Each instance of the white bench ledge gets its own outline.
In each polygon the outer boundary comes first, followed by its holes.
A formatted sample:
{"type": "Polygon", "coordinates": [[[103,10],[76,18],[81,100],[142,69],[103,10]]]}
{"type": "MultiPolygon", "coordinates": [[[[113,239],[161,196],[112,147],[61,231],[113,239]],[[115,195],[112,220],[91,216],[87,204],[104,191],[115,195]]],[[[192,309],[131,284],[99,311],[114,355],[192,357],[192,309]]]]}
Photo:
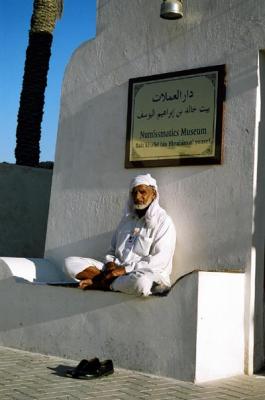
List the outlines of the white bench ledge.
{"type": "Polygon", "coordinates": [[[59,269],[56,265],[52,264],[49,260],[41,258],[26,258],[4,257],[0,257],[0,279],[7,278],[5,277],[11,276],[15,277],[17,281],[40,282],[56,282],[60,281],[63,282],[67,281],[67,277],[64,275],[63,271],[59,269]]]}
{"type": "Polygon", "coordinates": [[[28,260],[26,264],[20,259],[0,258],[0,345],[18,348],[75,359],[98,357],[103,358],[112,358],[116,366],[184,380],[200,382],[243,374],[244,368],[244,274],[200,271],[191,273],[177,281],[167,297],[156,297],[142,298],[119,293],[82,290],[31,284],[39,280],[37,269],[44,270],[41,280],[45,281],[55,277],[58,281],[57,269],[51,269],[55,275],[47,275],[46,270],[51,264],[44,261],[28,260]],[[22,281],[32,283],[22,284],[13,278],[19,274],[22,281]],[[27,264],[27,274],[18,270],[27,264]]]}

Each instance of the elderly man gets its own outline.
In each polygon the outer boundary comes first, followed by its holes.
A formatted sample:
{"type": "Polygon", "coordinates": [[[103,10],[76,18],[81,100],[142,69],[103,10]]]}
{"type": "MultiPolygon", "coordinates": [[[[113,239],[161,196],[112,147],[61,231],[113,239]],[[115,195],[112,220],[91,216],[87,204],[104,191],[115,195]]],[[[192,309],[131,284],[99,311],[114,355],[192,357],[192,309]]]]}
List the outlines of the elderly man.
{"type": "Polygon", "coordinates": [[[170,277],[176,237],[173,222],[166,212],[159,204],[159,196],[156,181],[150,174],[135,176],[130,185],[129,198],[125,214],[118,226],[111,241],[111,247],[103,263],[93,259],[77,257],[70,257],[65,260],[65,267],[67,274],[79,282],[79,288],[86,289],[111,290],[131,294],[146,296],[150,295],[156,287],[164,287],[165,289],[170,287],[170,277]]]}

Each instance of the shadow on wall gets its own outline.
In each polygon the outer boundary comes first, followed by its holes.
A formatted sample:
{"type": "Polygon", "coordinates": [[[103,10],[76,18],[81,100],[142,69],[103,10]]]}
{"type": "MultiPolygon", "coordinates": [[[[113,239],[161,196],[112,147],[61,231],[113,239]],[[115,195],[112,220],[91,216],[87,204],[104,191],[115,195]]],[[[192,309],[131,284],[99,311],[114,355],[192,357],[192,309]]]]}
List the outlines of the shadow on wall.
{"type": "MultiPolygon", "coordinates": [[[[62,269],[64,265],[64,259],[67,257],[75,256],[93,258],[99,260],[104,260],[104,257],[107,251],[110,246],[110,242],[114,231],[112,231],[99,235],[97,235],[88,239],[75,242],[59,247],[50,249],[45,252],[45,257],[57,266],[57,268],[62,269]]],[[[178,271],[176,260],[178,260],[177,256],[174,256],[173,263],[173,268],[171,278],[172,284],[177,279],[178,279],[180,275],[178,271]]],[[[177,250],[177,244],[176,247],[175,253],[177,250]]]]}
{"type": "Polygon", "coordinates": [[[265,175],[265,163],[264,159],[265,139],[265,67],[265,51],[261,51],[259,55],[260,67],[260,95],[261,101],[260,116],[260,120],[258,128],[258,135],[257,174],[256,193],[254,207],[254,229],[252,245],[255,251],[256,259],[256,264],[254,268],[256,267],[255,294],[255,348],[259,350],[255,351],[254,367],[256,371],[264,365],[265,353],[265,327],[263,319],[264,295],[264,289],[265,247],[265,189],[264,185],[265,175]]]}
{"type": "Polygon", "coordinates": [[[69,243],[62,246],[49,248],[45,253],[45,258],[49,259],[51,262],[55,263],[58,267],[62,268],[64,264],[64,260],[66,257],[75,256],[92,258],[100,260],[104,259],[105,254],[107,254],[108,249],[110,246],[111,239],[114,231],[110,231],[105,233],[93,236],[87,239],[81,240],[74,242],[69,243]]]}
{"type": "Polygon", "coordinates": [[[179,367],[179,374],[178,379],[194,379],[194,362],[196,343],[197,290],[198,276],[194,274],[180,281],[167,297],[156,297],[142,298],[118,293],[91,291],[87,292],[75,289],[45,286],[35,286],[31,284],[18,284],[11,278],[0,281],[0,340],[2,345],[22,348],[31,351],[40,351],[47,354],[55,354],[66,358],[79,359],[86,352],[87,356],[92,357],[96,354],[101,358],[112,358],[121,367],[141,370],[171,376],[179,367]]]}
{"type": "MultiPolygon", "coordinates": [[[[238,268],[246,265],[246,245],[251,239],[251,235],[245,227],[249,222],[249,216],[246,217],[246,211],[251,210],[246,204],[239,216],[229,204],[235,205],[239,199],[238,195],[231,197],[230,202],[225,205],[220,200],[218,208],[211,206],[212,202],[217,200],[204,198],[203,191],[208,189],[203,185],[199,186],[195,194],[186,196],[179,192],[173,193],[170,198],[165,198],[162,204],[171,216],[176,209],[179,214],[175,222],[177,234],[177,241],[171,278],[173,282],[181,275],[198,268],[206,268],[223,267],[238,268]],[[206,215],[202,221],[197,212],[198,207],[206,215]],[[231,232],[227,235],[223,233],[231,224],[231,232]],[[217,218],[220,222],[217,230],[216,225],[217,218]],[[183,213],[184,205],[188,211],[183,213]],[[209,246],[209,238],[213,239],[209,246]],[[199,235],[202,240],[197,240],[199,235]]],[[[89,257],[102,260],[109,249],[114,230],[90,236],[82,240],[73,240],[62,245],[52,235],[47,237],[45,257],[62,268],[65,258],[71,256],[89,257]]],[[[73,232],[79,232],[78,224],[81,219],[80,214],[85,204],[80,208],[80,200],[79,207],[76,212],[76,218],[68,221],[64,219],[60,228],[56,233],[56,237],[64,237],[63,226],[71,226],[73,232]]],[[[101,201],[99,197],[95,203],[99,206],[99,214],[106,215],[106,207],[109,212],[117,213],[117,202],[110,201],[112,207],[106,202],[101,201]]],[[[227,194],[221,186],[219,195],[220,199],[227,194]]],[[[97,229],[97,219],[89,221],[97,229]]],[[[103,219],[100,223],[99,229],[105,230],[103,219]]],[[[114,220],[107,225],[117,225],[114,220]]],[[[76,238],[75,234],[72,239],[76,238]]]]}
{"type": "MultiPolygon", "coordinates": [[[[187,333],[194,324],[196,311],[197,274],[191,274],[178,282],[177,286],[165,297],[159,297],[151,296],[146,298],[112,292],[86,291],[71,288],[53,287],[45,285],[40,286],[32,284],[16,283],[13,277],[0,280],[0,312],[1,316],[0,325],[0,330],[4,335],[12,329],[15,336],[17,329],[23,329],[33,326],[34,330],[39,325],[40,332],[47,330],[48,335],[58,341],[73,336],[77,345],[82,338],[85,342],[83,349],[89,347],[89,331],[96,330],[90,340],[95,341],[100,334],[112,341],[113,337],[122,333],[123,339],[131,333],[140,340],[142,329],[147,325],[150,336],[157,337],[165,344],[165,337],[175,332],[174,341],[176,335],[181,332],[184,324],[188,326],[187,333]],[[52,322],[56,324],[51,332],[49,325],[45,325],[46,322],[52,322]],[[156,320],[161,321],[155,330],[151,328],[156,320]],[[181,321],[180,330],[176,323],[181,321]],[[98,330],[99,324],[104,331],[98,330]],[[139,323],[136,329],[135,320],[139,323]],[[69,321],[70,316],[76,318],[69,321]],[[116,323],[117,330],[113,329],[116,323]],[[7,306],[10,312],[6,312],[7,306]]],[[[41,334],[36,337],[36,332],[32,331],[33,339],[41,340],[41,334]]],[[[25,330],[25,339],[29,331],[25,330]]],[[[12,332],[9,338],[12,342],[12,332]]],[[[184,347],[190,343],[185,342],[184,347]]],[[[49,337],[44,339],[49,342],[49,337]]]]}
{"type": "Polygon", "coordinates": [[[137,301],[136,297],[117,293],[100,293],[96,291],[92,292],[82,291],[78,289],[72,288],[53,287],[46,285],[35,285],[31,283],[26,283],[21,280],[17,281],[12,277],[0,281],[1,305],[1,312],[0,331],[5,331],[33,325],[53,320],[58,320],[82,313],[87,313],[104,308],[130,301],[137,301]],[[13,313],[4,312],[8,308],[13,313]]]}
{"type": "MultiPolygon", "coordinates": [[[[74,242],[55,248],[51,248],[45,252],[45,257],[57,266],[57,268],[62,269],[64,265],[64,258],[73,256],[93,258],[97,260],[103,261],[106,254],[110,246],[111,239],[115,231],[113,231],[102,234],[93,236],[87,239],[74,242]]],[[[176,243],[175,255],[173,259],[173,267],[171,275],[171,282],[173,283],[182,275],[186,273],[186,271],[181,271],[181,275],[178,270],[178,266],[179,258],[177,255],[177,245],[176,243]]],[[[189,268],[188,272],[189,272],[197,267],[197,264],[189,268]]]]}

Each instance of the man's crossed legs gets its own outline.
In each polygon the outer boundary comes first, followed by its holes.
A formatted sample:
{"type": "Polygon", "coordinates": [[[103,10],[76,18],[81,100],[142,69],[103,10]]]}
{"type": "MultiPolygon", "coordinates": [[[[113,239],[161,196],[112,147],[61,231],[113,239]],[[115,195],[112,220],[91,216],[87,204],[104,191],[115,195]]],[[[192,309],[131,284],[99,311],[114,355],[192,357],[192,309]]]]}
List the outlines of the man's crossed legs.
{"type": "Polygon", "coordinates": [[[152,293],[151,290],[153,283],[159,281],[151,271],[134,271],[121,276],[113,277],[113,274],[108,274],[103,263],[99,261],[90,258],[76,257],[68,257],[65,261],[65,270],[68,275],[75,280],[80,282],[79,287],[86,290],[92,289],[97,290],[109,290],[121,292],[128,294],[131,294],[143,296],[148,296],[152,293]]]}

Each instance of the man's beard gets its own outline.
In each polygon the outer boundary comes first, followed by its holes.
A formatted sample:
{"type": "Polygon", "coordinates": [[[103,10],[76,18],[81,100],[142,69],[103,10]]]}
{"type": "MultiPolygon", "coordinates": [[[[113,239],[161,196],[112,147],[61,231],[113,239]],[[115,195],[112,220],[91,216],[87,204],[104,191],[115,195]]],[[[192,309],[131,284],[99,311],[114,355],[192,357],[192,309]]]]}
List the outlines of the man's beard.
{"type": "Polygon", "coordinates": [[[146,203],[142,204],[138,204],[134,203],[134,209],[137,210],[143,210],[149,207],[149,206],[152,202],[152,200],[151,200],[146,203]]]}

